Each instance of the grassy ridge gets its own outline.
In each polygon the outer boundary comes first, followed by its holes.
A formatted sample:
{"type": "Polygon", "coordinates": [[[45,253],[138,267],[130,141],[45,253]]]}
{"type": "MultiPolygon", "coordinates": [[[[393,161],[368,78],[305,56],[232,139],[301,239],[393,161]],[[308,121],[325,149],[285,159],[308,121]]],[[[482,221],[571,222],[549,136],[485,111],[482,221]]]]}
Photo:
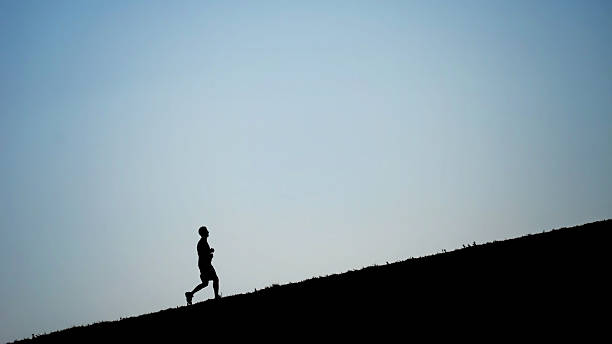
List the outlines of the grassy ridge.
{"type": "Polygon", "coordinates": [[[251,293],[236,295],[116,321],[72,328],[37,337],[26,342],[155,341],[159,340],[193,342],[217,339],[230,340],[257,340],[292,341],[302,338],[319,339],[323,338],[360,339],[385,336],[394,337],[418,332],[438,336],[454,331],[502,331],[544,329],[543,321],[555,321],[557,325],[568,324],[575,327],[587,323],[595,327],[602,318],[596,312],[609,311],[607,302],[610,288],[608,257],[612,219],[569,228],[564,228],[508,240],[470,246],[457,250],[349,272],[268,288],[251,293]]]}

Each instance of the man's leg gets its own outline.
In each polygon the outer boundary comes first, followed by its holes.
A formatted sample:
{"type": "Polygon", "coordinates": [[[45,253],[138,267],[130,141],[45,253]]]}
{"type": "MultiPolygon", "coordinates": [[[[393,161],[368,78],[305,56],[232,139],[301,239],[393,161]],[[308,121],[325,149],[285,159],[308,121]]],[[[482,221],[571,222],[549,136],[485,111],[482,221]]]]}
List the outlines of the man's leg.
{"type": "Polygon", "coordinates": [[[191,295],[195,294],[198,291],[208,286],[208,281],[209,279],[205,273],[201,271],[200,276],[202,283],[195,287],[193,291],[192,290],[191,295]]]}
{"type": "Polygon", "coordinates": [[[207,277],[202,274],[200,276],[202,282],[194,288],[191,292],[187,292],[185,293],[187,304],[190,305],[192,304],[192,299],[194,294],[200,290],[208,286],[208,282],[206,278],[207,277]]]}
{"type": "Polygon", "coordinates": [[[194,294],[207,286],[208,286],[208,282],[202,282],[202,283],[198,285],[194,288],[190,294],[193,296],[193,294],[194,294]]]}
{"type": "Polygon", "coordinates": [[[219,291],[219,280],[216,274],[213,280],[213,287],[215,295],[215,298],[220,298],[219,291]]]}
{"type": "Polygon", "coordinates": [[[214,268],[211,265],[211,278],[213,282],[213,287],[215,295],[215,298],[220,298],[219,289],[219,279],[214,268]]]}

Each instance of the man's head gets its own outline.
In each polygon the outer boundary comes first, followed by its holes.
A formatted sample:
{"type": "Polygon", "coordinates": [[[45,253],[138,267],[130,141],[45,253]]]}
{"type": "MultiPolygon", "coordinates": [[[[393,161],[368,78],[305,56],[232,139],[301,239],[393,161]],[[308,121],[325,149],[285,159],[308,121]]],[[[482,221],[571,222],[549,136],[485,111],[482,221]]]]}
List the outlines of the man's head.
{"type": "Polygon", "coordinates": [[[200,227],[198,231],[200,236],[203,237],[208,237],[209,233],[206,226],[201,226],[203,227],[200,227]]]}

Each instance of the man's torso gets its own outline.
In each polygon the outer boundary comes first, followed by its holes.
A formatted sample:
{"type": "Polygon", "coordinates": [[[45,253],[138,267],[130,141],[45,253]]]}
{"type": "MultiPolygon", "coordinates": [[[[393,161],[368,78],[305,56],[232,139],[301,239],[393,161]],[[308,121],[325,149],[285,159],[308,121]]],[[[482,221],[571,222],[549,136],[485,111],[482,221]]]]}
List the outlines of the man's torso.
{"type": "Polygon", "coordinates": [[[210,251],[210,247],[205,238],[202,238],[198,243],[197,247],[198,255],[198,265],[201,271],[204,268],[208,268],[211,264],[212,259],[212,255],[210,251]]]}

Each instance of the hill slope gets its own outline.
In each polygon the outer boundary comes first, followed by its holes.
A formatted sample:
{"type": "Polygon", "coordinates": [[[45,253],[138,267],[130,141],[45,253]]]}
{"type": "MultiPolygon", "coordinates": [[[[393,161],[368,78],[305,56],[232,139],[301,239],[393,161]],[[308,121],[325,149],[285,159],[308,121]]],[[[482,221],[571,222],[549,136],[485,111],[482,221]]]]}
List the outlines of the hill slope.
{"type": "Polygon", "coordinates": [[[270,288],[247,294],[236,295],[112,322],[106,322],[63,330],[35,338],[33,342],[147,341],[151,340],[200,341],[221,337],[227,340],[243,339],[256,340],[293,340],[303,337],[319,338],[333,336],[343,339],[433,331],[434,337],[454,328],[464,331],[489,330],[506,330],[529,327],[542,329],[541,322],[555,320],[557,325],[598,324],[597,311],[608,311],[610,283],[606,280],[610,271],[607,255],[612,224],[612,219],[570,228],[564,228],[503,241],[471,246],[453,251],[355,271],[270,288]]]}

